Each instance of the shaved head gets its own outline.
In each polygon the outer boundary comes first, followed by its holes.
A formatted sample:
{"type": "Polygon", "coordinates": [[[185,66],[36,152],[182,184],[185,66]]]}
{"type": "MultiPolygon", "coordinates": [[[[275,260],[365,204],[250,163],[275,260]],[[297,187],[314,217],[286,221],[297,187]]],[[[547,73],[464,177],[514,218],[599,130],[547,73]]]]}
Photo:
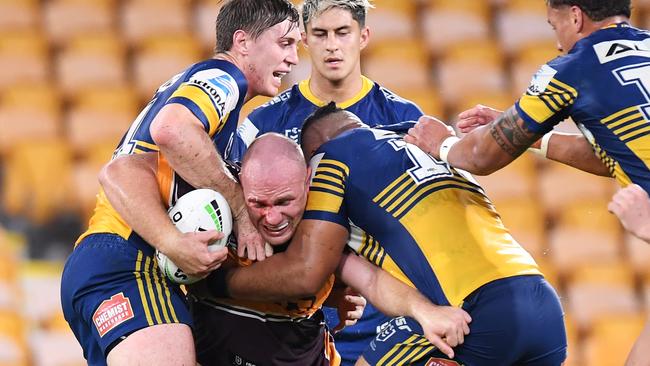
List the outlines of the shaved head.
{"type": "Polygon", "coordinates": [[[299,146],[292,140],[282,135],[275,133],[267,133],[254,140],[244,156],[240,177],[247,209],[253,223],[264,239],[271,245],[280,245],[286,243],[294,233],[305,209],[309,180],[309,170],[299,146]]]}
{"type": "Polygon", "coordinates": [[[355,114],[337,107],[333,101],[328,104],[318,109],[306,119],[303,125],[300,138],[302,150],[306,159],[310,159],[316,151],[321,145],[348,130],[359,127],[367,127],[355,114]]]}

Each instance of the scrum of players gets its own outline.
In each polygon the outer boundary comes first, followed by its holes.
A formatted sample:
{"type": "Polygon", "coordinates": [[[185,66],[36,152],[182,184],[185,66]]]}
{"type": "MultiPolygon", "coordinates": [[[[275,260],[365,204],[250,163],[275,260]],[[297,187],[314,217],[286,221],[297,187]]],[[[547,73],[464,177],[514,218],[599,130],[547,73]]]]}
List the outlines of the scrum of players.
{"type": "MultiPolygon", "coordinates": [[[[192,65],[162,85],[118,145],[113,159],[102,170],[96,211],[64,267],[61,296],[65,317],[84,351],[88,364],[236,365],[561,365],[567,357],[567,344],[562,308],[555,290],[546,281],[534,260],[508,233],[488,197],[469,173],[487,174],[501,168],[532,146],[549,158],[649,190],[648,147],[650,115],[643,106],[650,102],[650,33],[630,26],[630,2],[617,0],[547,0],[548,20],[556,33],[560,50],[567,53],[543,66],[521,98],[504,113],[482,106],[461,113],[458,128],[467,134],[460,139],[450,127],[361,74],[360,53],[371,37],[364,21],[370,4],[367,0],[305,0],[302,9],[303,34],[299,33],[299,11],[287,0],[227,0],[217,16],[215,57],[192,65]],[[234,222],[233,246],[208,251],[207,246],[224,235],[216,231],[178,232],[166,213],[179,197],[198,187],[220,192],[229,204],[234,222]],[[256,95],[276,96],[283,78],[298,61],[297,45],[301,39],[311,52],[312,75],[253,112],[238,128],[241,106],[256,95]],[[187,274],[205,279],[184,290],[159,270],[154,252],[160,251],[187,274]],[[554,134],[551,127],[569,116],[579,125],[585,137],[554,134]]],[[[645,232],[625,216],[625,197],[621,194],[610,206],[632,232],[645,232]]],[[[626,363],[639,366],[650,359],[638,345],[650,336],[646,328],[626,363]]]]}

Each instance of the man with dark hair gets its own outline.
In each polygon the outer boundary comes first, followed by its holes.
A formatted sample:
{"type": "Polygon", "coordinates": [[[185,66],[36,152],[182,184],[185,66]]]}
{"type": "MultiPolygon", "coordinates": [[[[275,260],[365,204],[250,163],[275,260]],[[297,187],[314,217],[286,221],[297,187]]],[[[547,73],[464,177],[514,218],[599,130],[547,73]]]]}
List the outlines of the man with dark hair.
{"type": "Polygon", "coordinates": [[[287,250],[248,267],[216,272],[207,279],[213,293],[229,293],[231,297],[270,301],[287,297],[308,296],[316,292],[334,270],[350,237],[350,248],[405,283],[416,288],[439,307],[460,306],[472,316],[471,331],[451,354],[445,354],[424,339],[419,323],[407,318],[394,318],[370,345],[356,365],[513,365],[517,364],[560,365],[566,357],[566,337],[561,306],[557,294],[544,279],[532,257],[510,236],[483,190],[469,175],[431,157],[415,146],[406,143],[396,130],[404,126],[367,127],[354,115],[331,104],[318,111],[306,121],[302,129],[301,144],[306,158],[311,157],[312,178],[305,213],[287,250]],[[373,250],[364,250],[368,242],[373,250]]]}
{"type": "MultiPolygon", "coordinates": [[[[372,6],[368,0],[305,0],[302,5],[302,20],[304,25],[303,44],[309,52],[311,61],[310,78],[301,81],[249,115],[238,129],[228,159],[236,161],[240,160],[248,146],[255,137],[267,132],[278,132],[297,141],[303,121],[314,110],[330,101],[335,101],[338,106],[354,113],[371,126],[382,124],[391,124],[408,120],[416,120],[423,114],[419,107],[362,75],[361,70],[361,51],[370,43],[370,30],[366,25],[366,18],[372,6]]],[[[369,303],[362,318],[354,327],[347,327],[333,336],[345,366],[351,366],[376,335],[380,324],[388,320],[369,303]]],[[[327,326],[335,327],[337,319],[335,309],[325,307],[327,326]]]]}
{"type": "Polygon", "coordinates": [[[438,157],[456,167],[478,174],[489,174],[508,164],[534,144],[544,156],[597,174],[614,176],[623,186],[633,182],[650,191],[650,185],[650,117],[650,32],[629,26],[630,0],[548,0],[547,5],[548,21],[555,31],[559,50],[567,53],[542,66],[521,98],[503,114],[493,109],[479,106],[460,114],[459,128],[464,132],[472,130],[460,140],[443,122],[426,117],[410,131],[405,141],[415,144],[433,156],[438,157]],[[555,125],[568,117],[574,120],[585,137],[550,132],[555,125]],[[475,127],[490,124],[480,128],[475,127]]]}
{"type": "Polygon", "coordinates": [[[118,144],[113,160],[104,167],[99,179],[104,189],[120,192],[117,199],[109,202],[103,190],[98,196],[97,207],[86,232],[82,234],[66,263],[62,277],[61,298],[65,317],[80,343],[89,365],[118,364],[194,365],[195,357],[190,314],[179,286],[168,281],[158,268],[153,254],[157,248],[188,274],[205,275],[219,266],[226,256],[226,249],[210,252],[206,248],[219,234],[215,232],[180,233],[167,217],[166,208],[174,204],[176,199],[194,187],[211,188],[223,193],[232,208],[237,236],[241,243],[246,243],[248,257],[261,259],[265,256],[264,243],[248,217],[239,185],[226,169],[221,158],[231,133],[235,131],[241,106],[255,95],[273,96],[277,93],[283,76],[298,62],[297,47],[300,37],[298,28],[299,14],[288,0],[228,0],[221,9],[216,24],[218,37],[214,58],[193,64],[161,86],[118,144]],[[107,173],[126,174],[127,168],[153,156],[157,161],[157,182],[140,182],[130,178],[120,186],[107,173]],[[133,187],[143,188],[141,194],[129,195],[133,187]]]}

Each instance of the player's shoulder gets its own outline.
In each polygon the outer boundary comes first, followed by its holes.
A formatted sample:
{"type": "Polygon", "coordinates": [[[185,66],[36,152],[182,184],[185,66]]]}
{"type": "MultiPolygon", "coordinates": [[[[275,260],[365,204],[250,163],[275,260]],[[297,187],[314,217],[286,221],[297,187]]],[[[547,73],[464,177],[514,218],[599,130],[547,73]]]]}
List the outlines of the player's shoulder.
{"type": "Polygon", "coordinates": [[[273,116],[283,112],[284,110],[288,109],[290,101],[296,98],[296,91],[294,86],[283,91],[265,103],[257,107],[252,111],[250,115],[256,117],[273,116]]]}
{"type": "Polygon", "coordinates": [[[423,113],[417,104],[410,100],[401,96],[376,82],[373,81],[376,92],[374,93],[375,97],[379,103],[387,105],[395,114],[397,119],[407,119],[422,115],[423,113]]]}

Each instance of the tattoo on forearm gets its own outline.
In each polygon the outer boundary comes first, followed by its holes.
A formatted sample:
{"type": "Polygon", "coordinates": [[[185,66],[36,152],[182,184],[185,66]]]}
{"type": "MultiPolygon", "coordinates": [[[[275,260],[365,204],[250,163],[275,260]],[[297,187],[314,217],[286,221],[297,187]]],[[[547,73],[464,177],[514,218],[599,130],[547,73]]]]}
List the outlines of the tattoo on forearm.
{"type": "Polygon", "coordinates": [[[532,144],[542,136],[532,132],[517,123],[520,118],[514,106],[506,111],[496,120],[490,124],[490,133],[500,147],[507,153],[513,157],[519,156],[532,144]]]}

